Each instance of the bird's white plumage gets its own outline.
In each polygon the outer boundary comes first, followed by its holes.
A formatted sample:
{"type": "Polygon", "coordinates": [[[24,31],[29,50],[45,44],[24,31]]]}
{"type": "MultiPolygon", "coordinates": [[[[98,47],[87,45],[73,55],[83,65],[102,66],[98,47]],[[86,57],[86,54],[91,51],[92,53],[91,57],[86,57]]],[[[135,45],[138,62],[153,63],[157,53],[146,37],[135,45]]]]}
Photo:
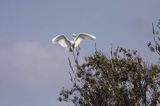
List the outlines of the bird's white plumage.
{"type": "Polygon", "coordinates": [[[64,35],[59,35],[55,37],[52,39],[52,43],[58,43],[63,47],[67,48],[71,51],[73,51],[73,49],[77,47],[81,42],[83,40],[95,40],[96,38],[96,37],[90,34],[86,33],[79,33],[78,36],[74,36],[76,35],[74,34],[73,33],[74,37],[73,41],[68,40],[64,35]]]}
{"type": "Polygon", "coordinates": [[[71,42],[63,35],[59,35],[57,36],[52,39],[52,43],[56,43],[56,42],[60,44],[62,47],[66,47],[67,48],[71,46],[71,42]]]}
{"type": "Polygon", "coordinates": [[[76,37],[74,43],[75,41],[74,47],[76,47],[80,44],[82,40],[95,40],[96,38],[96,37],[90,34],[86,33],[78,33],[80,34],[76,37]]]}

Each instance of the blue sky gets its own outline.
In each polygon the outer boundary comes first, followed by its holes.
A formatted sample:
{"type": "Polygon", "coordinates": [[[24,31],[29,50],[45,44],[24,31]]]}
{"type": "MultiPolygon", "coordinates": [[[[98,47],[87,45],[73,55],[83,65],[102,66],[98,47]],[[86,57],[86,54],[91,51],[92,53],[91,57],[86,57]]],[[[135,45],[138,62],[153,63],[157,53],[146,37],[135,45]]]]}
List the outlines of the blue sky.
{"type": "MultiPolygon", "coordinates": [[[[0,0],[0,52],[0,106],[67,106],[72,104],[66,103],[60,103],[57,101],[58,93],[63,86],[68,87],[71,85],[69,78],[68,71],[69,70],[67,58],[72,55],[58,45],[51,45],[51,39],[58,34],[64,34],[70,38],[72,33],[86,32],[95,35],[97,38],[96,42],[98,48],[103,50],[107,54],[112,43],[113,47],[120,46],[139,50],[140,54],[148,60],[156,61],[154,56],[149,51],[146,45],[148,41],[152,41],[152,30],[151,23],[157,21],[160,17],[159,11],[160,9],[160,0],[100,0],[55,0],[0,0]]],[[[88,55],[94,52],[94,42],[82,42],[81,47],[81,55],[88,55]]]]}

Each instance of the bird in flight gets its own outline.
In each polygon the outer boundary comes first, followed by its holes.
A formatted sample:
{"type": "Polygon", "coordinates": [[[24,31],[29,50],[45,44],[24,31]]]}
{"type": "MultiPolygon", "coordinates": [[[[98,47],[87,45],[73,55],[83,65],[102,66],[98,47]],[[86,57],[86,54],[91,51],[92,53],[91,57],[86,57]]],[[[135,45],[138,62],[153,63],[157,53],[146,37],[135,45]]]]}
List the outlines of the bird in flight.
{"type": "Polygon", "coordinates": [[[74,34],[73,35],[73,40],[69,40],[64,36],[66,35],[61,34],[63,35],[58,35],[52,39],[52,42],[53,44],[58,43],[63,47],[66,48],[71,52],[77,47],[78,47],[82,40],[95,40],[96,38],[96,37],[90,34],[86,33],[79,33],[78,35],[74,34]]]}

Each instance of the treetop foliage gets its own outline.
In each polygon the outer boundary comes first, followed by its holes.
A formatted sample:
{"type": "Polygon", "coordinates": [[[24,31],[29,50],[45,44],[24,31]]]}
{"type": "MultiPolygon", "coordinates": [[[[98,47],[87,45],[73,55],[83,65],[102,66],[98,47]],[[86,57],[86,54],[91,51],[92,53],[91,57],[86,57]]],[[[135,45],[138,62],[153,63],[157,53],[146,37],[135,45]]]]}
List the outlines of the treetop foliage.
{"type": "MultiPolygon", "coordinates": [[[[73,58],[74,62],[73,64],[69,58],[69,65],[71,69],[69,73],[71,80],[73,86],[69,89],[63,88],[60,93],[59,101],[71,102],[77,106],[128,106],[147,105],[151,105],[155,106],[160,100],[160,64],[148,64],[138,55],[137,51],[132,50],[119,47],[113,50],[111,47],[110,56],[106,56],[103,52],[96,49],[94,54],[84,58],[84,62],[80,65],[78,60],[79,54],[79,49],[74,53],[73,51],[73,58]]],[[[157,53],[160,57],[160,46],[157,40],[154,40],[154,45],[149,41],[148,46],[151,51],[157,53]]],[[[154,27],[153,30],[154,33],[154,27]]]]}

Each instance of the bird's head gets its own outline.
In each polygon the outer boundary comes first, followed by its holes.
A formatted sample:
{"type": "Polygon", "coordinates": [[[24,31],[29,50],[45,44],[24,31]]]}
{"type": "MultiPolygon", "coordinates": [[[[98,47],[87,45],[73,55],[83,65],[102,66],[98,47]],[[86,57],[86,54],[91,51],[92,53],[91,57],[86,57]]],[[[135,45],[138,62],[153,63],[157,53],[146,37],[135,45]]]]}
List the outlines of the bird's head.
{"type": "Polygon", "coordinates": [[[73,39],[73,40],[74,42],[77,36],[74,32],[72,37],[73,39]]]}

